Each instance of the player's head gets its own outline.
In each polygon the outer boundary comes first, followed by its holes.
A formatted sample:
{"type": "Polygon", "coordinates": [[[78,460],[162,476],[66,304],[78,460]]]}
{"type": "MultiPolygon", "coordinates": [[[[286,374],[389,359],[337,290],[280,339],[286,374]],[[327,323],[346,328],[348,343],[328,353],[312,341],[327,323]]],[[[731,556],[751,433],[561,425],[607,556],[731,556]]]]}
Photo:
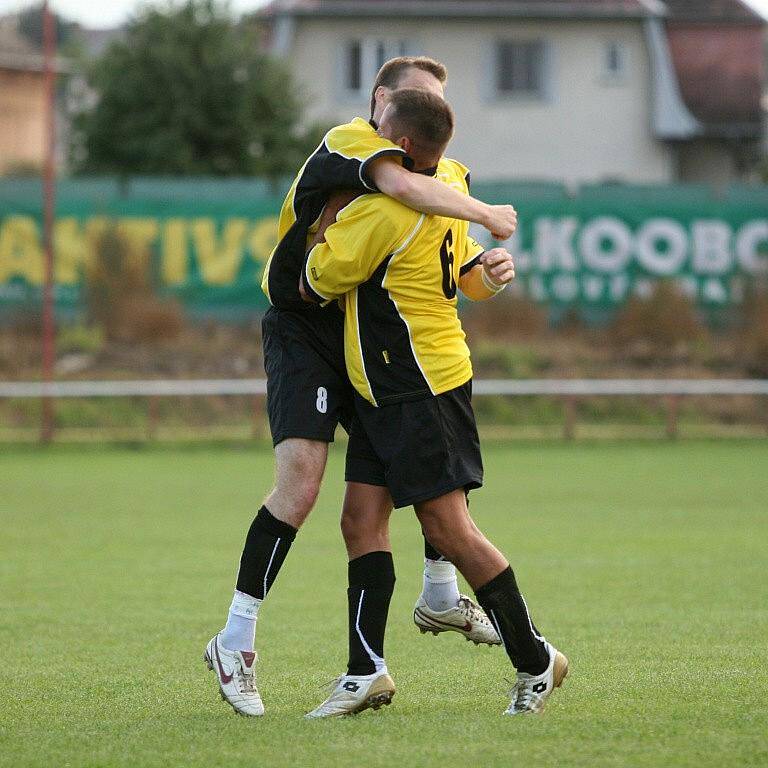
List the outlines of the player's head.
{"type": "Polygon", "coordinates": [[[444,88],[447,78],[447,71],[444,65],[437,61],[427,57],[420,57],[402,56],[387,61],[379,71],[373,86],[371,100],[371,118],[379,122],[390,96],[392,92],[398,89],[418,89],[425,90],[440,96],[444,96],[444,88]]]}
{"type": "Polygon", "coordinates": [[[401,89],[392,92],[388,103],[383,112],[379,129],[379,134],[404,149],[413,162],[415,171],[425,170],[437,165],[453,135],[454,127],[454,116],[450,105],[440,96],[425,90],[415,89],[401,89]]]}

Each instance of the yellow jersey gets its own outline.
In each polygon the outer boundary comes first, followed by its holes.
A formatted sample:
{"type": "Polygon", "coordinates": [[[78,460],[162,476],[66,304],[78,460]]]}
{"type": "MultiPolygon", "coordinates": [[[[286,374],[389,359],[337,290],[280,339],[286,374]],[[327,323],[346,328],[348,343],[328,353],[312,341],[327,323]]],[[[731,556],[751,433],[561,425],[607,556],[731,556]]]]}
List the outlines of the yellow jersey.
{"type": "Polygon", "coordinates": [[[385,156],[406,157],[403,149],[378,135],[373,125],[360,118],[355,118],[353,122],[335,127],[328,132],[318,148],[305,162],[293,182],[281,208],[278,227],[278,242],[267,262],[262,281],[262,288],[271,304],[279,308],[305,311],[310,308],[301,298],[298,291],[299,278],[305,257],[309,238],[332,192],[345,189],[376,193],[378,189],[367,174],[371,162],[385,156]]]}
{"type": "MultiPolygon", "coordinates": [[[[472,377],[470,355],[457,311],[457,286],[461,276],[478,264],[484,249],[468,235],[468,222],[421,214],[382,194],[366,194],[354,200],[338,213],[336,221],[325,231],[325,241],[314,246],[307,256],[304,271],[305,290],[319,303],[343,298],[345,311],[345,356],[348,375],[356,390],[374,406],[424,398],[454,389],[472,377]]],[[[468,193],[467,169],[453,160],[442,160],[436,174],[443,181],[468,193]]]]}

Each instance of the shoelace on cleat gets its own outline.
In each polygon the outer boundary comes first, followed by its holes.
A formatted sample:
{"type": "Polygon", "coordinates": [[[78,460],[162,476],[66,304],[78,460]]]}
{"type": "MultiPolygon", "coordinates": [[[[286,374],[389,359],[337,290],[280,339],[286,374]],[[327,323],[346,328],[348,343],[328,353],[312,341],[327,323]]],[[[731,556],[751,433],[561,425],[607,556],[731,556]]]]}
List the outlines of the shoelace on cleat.
{"type": "Polygon", "coordinates": [[[238,676],[241,686],[242,692],[251,694],[256,693],[256,678],[254,670],[246,671],[238,664],[239,670],[238,676]]]}
{"type": "Polygon", "coordinates": [[[510,696],[514,699],[514,710],[530,710],[534,709],[533,704],[537,703],[541,697],[537,694],[523,681],[517,681],[510,692],[510,696]]]}
{"type": "Polygon", "coordinates": [[[471,620],[482,624],[490,626],[489,620],[483,611],[469,598],[463,595],[458,602],[458,608],[462,614],[471,620]]]}

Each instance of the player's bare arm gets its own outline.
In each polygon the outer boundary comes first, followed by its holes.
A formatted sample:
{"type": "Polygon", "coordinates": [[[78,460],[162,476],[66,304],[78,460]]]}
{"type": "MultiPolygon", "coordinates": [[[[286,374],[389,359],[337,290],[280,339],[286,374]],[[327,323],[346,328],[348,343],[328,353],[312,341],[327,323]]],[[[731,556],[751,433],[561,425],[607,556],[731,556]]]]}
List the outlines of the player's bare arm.
{"type": "MultiPolygon", "coordinates": [[[[472,301],[482,301],[493,297],[506,287],[515,277],[513,256],[505,248],[494,248],[483,253],[478,264],[460,278],[459,287],[463,294],[472,301]]],[[[352,191],[340,191],[330,197],[319,222],[317,231],[307,246],[308,253],[316,245],[325,241],[325,233],[328,227],[335,222],[339,211],[360,195],[352,191]]],[[[299,283],[299,292],[304,300],[313,304],[314,300],[306,291],[302,274],[299,283]]],[[[407,171],[404,173],[422,178],[427,178],[407,171]]],[[[448,189],[446,185],[438,181],[440,187],[448,189]]]]}
{"type": "Polygon", "coordinates": [[[382,158],[373,163],[369,173],[372,179],[380,191],[413,209],[423,213],[468,221],[482,225],[498,240],[507,240],[517,229],[517,213],[511,205],[489,205],[450,187],[431,177],[412,173],[391,158],[382,158]]]}
{"type": "MultiPolygon", "coordinates": [[[[307,246],[307,253],[309,253],[316,245],[325,241],[325,235],[326,231],[335,221],[340,210],[345,207],[362,194],[361,192],[353,190],[341,190],[331,195],[328,200],[319,221],[317,230],[310,240],[307,246]]],[[[300,272],[299,281],[299,292],[303,300],[309,303],[316,303],[314,299],[306,292],[303,276],[300,272]]]]}
{"type": "Polygon", "coordinates": [[[496,248],[485,252],[480,258],[480,263],[474,267],[460,278],[459,287],[463,294],[473,301],[481,301],[493,297],[515,279],[515,271],[513,257],[509,252],[502,248],[496,248]]]}
{"type": "MultiPolygon", "coordinates": [[[[437,215],[477,223],[485,227],[496,239],[505,240],[513,234],[517,225],[517,214],[511,205],[492,206],[465,195],[454,189],[443,187],[434,179],[409,173],[398,161],[382,159],[374,162],[369,172],[378,189],[409,207],[422,213],[437,215]]],[[[441,63],[422,57],[412,59],[401,57],[385,64],[377,76],[372,92],[371,117],[375,125],[381,124],[384,111],[394,91],[398,89],[413,89],[424,90],[443,98],[447,72],[441,63]]]]}

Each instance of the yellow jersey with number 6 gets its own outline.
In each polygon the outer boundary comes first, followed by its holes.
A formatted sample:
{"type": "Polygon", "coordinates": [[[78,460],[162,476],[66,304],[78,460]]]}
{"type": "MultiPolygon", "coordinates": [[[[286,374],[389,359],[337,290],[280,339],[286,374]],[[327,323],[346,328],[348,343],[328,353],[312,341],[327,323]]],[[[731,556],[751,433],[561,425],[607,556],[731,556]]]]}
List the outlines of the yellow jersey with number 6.
{"type": "MultiPolygon", "coordinates": [[[[345,355],[348,374],[357,391],[374,405],[424,398],[454,389],[472,377],[470,356],[457,310],[457,286],[460,276],[477,264],[483,248],[468,235],[468,222],[421,214],[382,194],[370,194],[357,198],[339,212],[335,223],[326,230],[324,242],[315,246],[307,256],[304,272],[305,289],[319,303],[343,297],[345,310],[345,355]]],[[[468,192],[465,167],[455,161],[442,160],[436,174],[444,182],[468,192]]]]}

